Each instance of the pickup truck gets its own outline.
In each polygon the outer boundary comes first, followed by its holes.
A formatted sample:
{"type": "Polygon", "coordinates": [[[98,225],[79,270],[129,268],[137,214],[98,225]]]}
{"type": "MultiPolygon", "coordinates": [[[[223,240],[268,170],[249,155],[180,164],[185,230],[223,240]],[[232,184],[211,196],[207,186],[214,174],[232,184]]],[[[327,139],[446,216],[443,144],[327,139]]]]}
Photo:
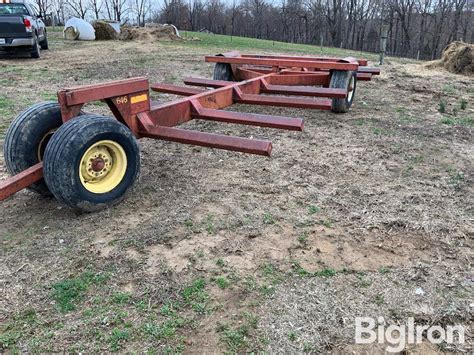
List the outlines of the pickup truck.
{"type": "Polygon", "coordinates": [[[0,0],[0,51],[25,51],[30,52],[32,58],[40,58],[40,49],[44,50],[48,49],[48,43],[46,30],[46,26],[38,14],[33,4],[30,4],[21,0],[0,0]]]}

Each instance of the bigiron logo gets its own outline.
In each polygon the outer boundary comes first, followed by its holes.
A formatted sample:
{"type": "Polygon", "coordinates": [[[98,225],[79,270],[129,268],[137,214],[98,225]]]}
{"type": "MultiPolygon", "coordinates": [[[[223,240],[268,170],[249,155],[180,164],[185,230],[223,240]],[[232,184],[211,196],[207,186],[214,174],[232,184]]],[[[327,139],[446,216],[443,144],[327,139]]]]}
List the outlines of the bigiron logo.
{"type": "Polygon", "coordinates": [[[384,317],[378,317],[377,322],[374,318],[368,317],[355,317],[355,344],[369,344],[377,342],[380,344],[387,344],[386,351],[391,352],[399,352],[404,350],[407,344],[417,344],[421,343],[424,335],[428,341],[434,344],[439,344],[443,343],[452,344],[464,344],[465,338],[465,328],[461,325],[449,325],[445,327],[437,325],[416,325],[413,317],[408,318],[406,324],[398,325],[386,325],[384,317]]]}

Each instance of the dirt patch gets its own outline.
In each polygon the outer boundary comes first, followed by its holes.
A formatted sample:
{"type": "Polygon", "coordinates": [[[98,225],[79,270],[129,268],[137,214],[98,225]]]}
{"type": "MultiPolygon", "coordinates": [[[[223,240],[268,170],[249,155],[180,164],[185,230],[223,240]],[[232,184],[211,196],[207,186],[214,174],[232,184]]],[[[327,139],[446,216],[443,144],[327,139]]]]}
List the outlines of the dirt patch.
{"type": "Polygon", "coordinates": [[[443,67],[452,73],[468,75],[474,75],[474,45],[458,41],[450,43],[443,51],[441,60],[431,61],[424,65],[429,68],[443,67]]]}

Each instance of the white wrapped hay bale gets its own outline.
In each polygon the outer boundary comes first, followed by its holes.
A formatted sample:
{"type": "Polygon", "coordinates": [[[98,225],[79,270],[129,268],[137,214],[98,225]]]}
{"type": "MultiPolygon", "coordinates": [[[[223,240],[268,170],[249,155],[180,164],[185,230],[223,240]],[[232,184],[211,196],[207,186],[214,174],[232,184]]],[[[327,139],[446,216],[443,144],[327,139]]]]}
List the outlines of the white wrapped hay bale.
{"type": "Polygon", "coordinates": [[[65,39],[74,40],[78,40],[91,41],[95,40],[95,31],[92,25],[86,21],[75,17],[73,17],[66,22],[65,27],[63,32],[65,39]]]}

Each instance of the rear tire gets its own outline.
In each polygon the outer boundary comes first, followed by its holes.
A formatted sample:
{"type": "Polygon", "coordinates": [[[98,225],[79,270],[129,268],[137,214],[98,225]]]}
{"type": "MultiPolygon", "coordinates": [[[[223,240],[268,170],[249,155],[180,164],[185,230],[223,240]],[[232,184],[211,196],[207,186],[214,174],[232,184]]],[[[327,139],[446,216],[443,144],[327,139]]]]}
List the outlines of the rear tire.
{"type": "Polygon", "coordinates": [[[214,80],[234,81],[233,76],[232,68],[230,64],[226,63],[216,63],[214,68],[213,79],[214,80]]]}
{"type": "MultiPolygon", "coordinates": [[[[15,175],[36,164],[42,160],[47,145],[52,135],[62,124],[60,105],[56,102],[42,102],[32,106],[15,118],[8,129],[6,134],[4,146],[4,154],[6,166],[8,171],[11,175],[15,175]]],[[[43,179],[27,188],[45,196],[52,195],[43,179]]]]}
{"type": "Polygon", "coordinates": [[[347,113],[352,104],[356,90],[357,81],[356,72],[352,71],[347,71],[334,70],[332,73],[330,83],[330,88],[334,88],[343,89],[347,90],[347,98],[332,98],[332,106],[331,111],[337,113],[347,113]]]}
{"type": "Polygon", "coordinates": [[[31,58],[35,59],[39,59],[41,55],[40,52],[40,46],[38,40],[38,39],[35,35],[34,40],[33,49],[31,53],[31,58]]]}
{"type": "Polygon", "coordinates": [[[136,139],[128,128],[116,120],[112,118],[91,114],[82,116],[71,120],[64,124],[53,136],[45,151],[44,162],[44,178],[51,191],[57,199],[74,209],[87,212],[98,211],[119,202],[133,185],[139,173],[140,163],[139,149],[136,139]]]}
{"type": "Polygon", "coordinates": [[[45,32],[45,38],[40,44],[41,49],[43,50],[47,50],[49,49],[48,38],[47,40],[47,35],[45,32]]]}

